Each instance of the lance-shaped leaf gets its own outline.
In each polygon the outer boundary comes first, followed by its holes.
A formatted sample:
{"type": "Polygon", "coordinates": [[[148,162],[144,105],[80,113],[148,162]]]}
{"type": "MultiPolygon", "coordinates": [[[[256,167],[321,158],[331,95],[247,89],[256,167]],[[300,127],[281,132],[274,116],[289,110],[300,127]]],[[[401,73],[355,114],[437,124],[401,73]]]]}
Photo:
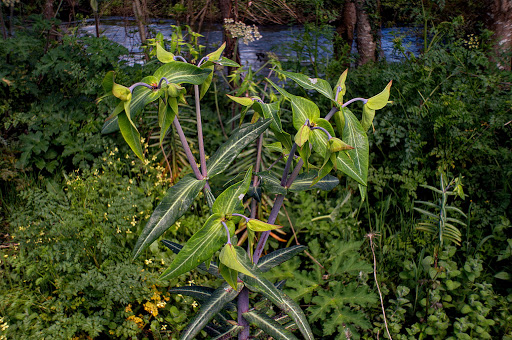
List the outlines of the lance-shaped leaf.
{"type": "Polygon", "coordinates": [[[313,185],[314,180],[318,177],[318,171],[314,170],[310,170],[312,171],[302,173],[297,177],[289,188],[289,192],[290,191],[296,192],[309,190],[314,189],[318,189],[326,191],[329,191],[336,187],[339,183],[338,178],[328,175],[324,177],[315,184],[313,185]]]}
{"type": "Polygon", "coordinates": [[[302,147],[297,148],[297,152],[298,152],[300,156],[303,161],[306,171],[309,171],[309,158],[311,155],[311,146],[308,140],[302,147]]]}
{"type": "Polygon", "coordinates": [[[261,186],[262,186],[265,192],[271,194],[286,194],[286,191],[287,192],[285,188],[281,186],[280,180],[276,177],[269,171],[261,171],[263,172],[258,172],[257,174],[260,178],[262,182],[261,186]]]}
{"type": "MultiPolygon", "coordinates": [[[[190,286],[174,287],[169,289],[168,292],[172,294],[180,294],[193,297],[193,298],[198,300],[202,302],[209,300],[211,296],[215,291],[215,289],[210,287],[192,285],[194,286],[190,286]]],[[[234,303],[229,302],[222,308],[225,310],[232,311],[236,311],[236,307],[234,303]]]]}
{"type": "MultiPolygon", "coordinates": [[[[205,223],[203,227],[194,234],[186,243],[168,268],[161,275],[160,279],[170,279],[176,277],[193,269],[203,262],[210,259],[216,251],[220,249],[227,240],[227,236],[224,227],[221,223],[222,219],[220,214],[212,214],[205,223]]],[[[234,234],[234,224],[228,223],[230,233],[234,234]]]]}
{"type": "Polygon", "coordinates": [[[260,329],[268,335],[276,339],[293,340],[299,340],[293,334],[276,321],[264,314],[254,310],[243,313],[244,318],[251,324],[255,326],[260,329]]]}
{"type": "Polygon", "coordinates": [[[112,94],[112,89],[113,87],[115,74],[114,71],[110,71],[108,72],[107,72],[102,82],[102,86],[105,93],[109,93],[112,94]]]}
{"type": "MultiPolygon", "coordinates": [[[[101,131],[102,134],[108,134],[117,131],[119,131],[119,126],[117,114],[118,115],[121,111],[120,112],[116,114],[116,116],[112,119],[106,121],[103,125],[101,131]]],[[[122,107],[124,111],[124,106],[122,106],[122,107]]],[[[122,104],[122,102],[119,103],[122,104]]]]}
{"type": "Polygon", "coordinates": [[[290,259],[299,253],[308,248],[302,245],[295,245],[290,247],[285,248],[281,248],[272,252],[271,253],[260,258],[258,262],[258,269],[263,272],[267,271],[290,259]]]}
{"type": "MultiPolygon", "coordinates": [[[[159,99],[159,116],[158,116],[160,128],[160,145],[161,145],[169,128],[172,124],[175,117],[177,113],[171,106],[166,103],[161,99],[159,99]]],[[[169,97],[167,100],[176,102],[176,98],[169,97]]]]}
{"type": "Polygon", "coordinates": [[[165,64],[167,63],[174,62],[174,54],[165,50],[165,49],[161,44],[157,42],[156,45],[156,49],[157,59],[161,62],[165,64]]]}
{"type": "Polygon", "coordinates": [[[242,106],[246,106],[249,107],[253,105],[254,101],[252,98],[246,97],[237,97],[226,94],[230,99],[242,105],[242,106]]]}
{"type": "Polygon", "coordinates": [[[219,258],[220,262],[226,266],[236,271],[250,276],[254,276],[253,271],[253,265],[244,249],[238,246],[235,246],[229,243],[227,243],[223,248],[220,253],[219,258]]]}
{"type": "Polygon", "coordinates": [[[271,121],[270,119],[265,119],[238,129],[231,135],[225,143],[221,145],[214,155],[208,160],[207,164],[208,174],[210,178],[226,170],[244,148],[256,138],[270,125],[271,121]]]}
{"type": "Polygon", "coordinates": [[[369,108],[368,105],[364,105],[363,108],[363,113],[361,121],[361,124],[364,131],[366,131],[372,126],[373,120],[375,116],[375,110],[369,108]]]}
{"type": "Polygon", "coordinates": [[[119,101],[118,105],[116,106],[114,110],[110,115],[111,116],[107,117],[106,121],[116,118],[119,113],[123,112],[125,108],[125,104],[123,101],[119,101]]]}
{"type": "Polygon", "coordinates": [[[236,336],[244,327],[239,325],[233,325],[231,328],[224,332],[225,333],[220,334],[214,338],[211,339],[213,340],[219,340],[230,339],[236,336]]]}
{"type": "Polygon", "coordinates": [[[218,49],[213,52],[212,52],[207,55],[208,59],[207,61],[215,62],[219,60],[226,46],[226,42],[224,42],[218,49]]]}
{"type": "Polygon", "coordinates": [[[159,82],[164,76],[169,83],[177,83],[175,84],[187,83],[197,85],[201,85],[212,71],[209,69],[203,69],[188,63],[181,62],[175,61],[177,62],[168,63],[162,66],[154,72],[154,77],[158,79],[159,82]]]}
{"type": "Polygon", "coordinates": [[[275,71],[295,81],[299,85],[303,88],[307,90],[315,90],[317,91],[329,99],[334,100],[333,91],[329,83],[323,79],[315,78],[310,78],[303,74],[299,73],[295,73],[279,70],[275,71]]]}
{"type": "MultiPolygon", "coordinates": [[[[219,273],[219,268],[215,262],[210,262],[209,266],[207,267],[205,263],[203,263],[199,264],[198,269],[215,276],[221,279],[221,275],[219,273]]],[[[180,250],[184,247],[183,246],[177,243],[166,240],[161,240],[162,244],[168,248],[176,254],[178,254],[180,250]]]]}
{"type": "Polygon", "coordinates": [[[143,159],[143,152],[140,138],[140,134],[134,125],[125,112],[123,112],[118,115],[118,121],[121,132],[123,137],[134,153],[141,159],[143,159]]]}
{"type": "Polygon", "coordinates": [[[212,207],[212,212],[215,213],[221,214],[222,216],[229,215],[235,212],[239,211],[242,206],[243,198],[247,192],[249,188],[252,174],[252,166],[246,173],[243,180],[231,186],[219,195],[215,201],[212,207]]]}
{"type": "Polygon", "coordinates": [[[277,102],[269,104],[263,103],[258,102],[260,101],[254,101],[253,105],[253,109],[265,118],[267,119],[270,118],[273,120],[270,126],[273,131],[279,132],[283,133],[282,124],[280,118],[278,114],[279,108],[279,103],[277,102]]]}
{"type": "Polygon", "coordinates": [[[272,224],[261,221],[257,219],[250,219],[247,223],[247,228],[255,232],[260,232],[278,229],[278,228],[282,228],[282,226],[272,224]]]}
{"type": "Polygon", "coordinates": [[[238,275],[238,271],[235,270],[227,266],[221,262],[219,264],[219,271],[222,277],[232,288],[236,288],[237,287],[238,275]]]}
{"type": "Polygon", "coordinates": [[[243,284],[239,283],[236,290],[231,287],[226,283],[223,283],[220,287],[213,292],[210,299],[201,305],[200,310],[188,325],[181,335],[181,339],[184,340],[194,339],[208,322],[221,310],[223,309],[225,305],[235,299],[244,286],[243,284]]]}
{"type": "Polygon", "coordinates": [[[263,295],[292,318],[303,335],[307,339],[314,339],[313,334],[305,316],[299,305],[281,291],[276,288],[270,281],[257,275],[256,277],[252,277],[241,274],[241,278],[242,280],[250,290],[260,293],[263,295]]]}
{"type": "MultiPolygon", "coordinates": [[[[313,129],[310,133],[309,141],[313,146],[313,150],[322,156],[326,154],[327,149],[328,135],[323,130],[317,129],[313,129]]],[[[330,134],[330,136],[334,137],[334,130],[331,124],[327,120],[320,118],[315,123],[315,125],[324,129],[330,134]]]]}
{"type": "Polygon", "coordinates": [[[341,171],[358,182],[358,183],[366,187],[367,183],[369,148],[368,139],[366,133],[357,119],[348,109],[344,108],[342,110],[345,120],[345,125],[342,138],[348,144],[355,148],[351,150],[339,152],[336,160],[337,169],[341,171]]]}
{"type": "Polygon", "coordinates": [[[336,85],[334,89],[334,97],[339,87],[339,92],[338,94],[337,101],[338,105],[343,103],[343,97],[346,93],[346,87],[345,82],[347,77],[348,69],[346,69],[340,76],[336,85]]]}
{"type": "Polygon", "coordinates": [[[214,66],[212,65],[213,66],[203,67],[201,64],[201,68],[207,69],[211,71],[211,72],[202,84],[201,83],[200,90],[200,99],[202,99],[207,92],[211,85],[213,79],[214,71],[214,66]]]}
{"type": "Polygon", "coordinates": [[[159,237],[183,215],[188,209],[205,184],[206,180],[197,180],[193,175],[185,175],[181,180],[168,190],[167,194],[156,208],[150,218],[143,230],[135,246],[133,253],[133,258],[138,257],[143,250],[159,237]]]}
{"type": "Polygon", "coordinates": [[[388,102],[390,94],[390,90],[392,83],[392,81],[390,81],[382,92],[368,99],[367,103],[365,105],[369,107],[370,109],[374,110],[378,110],[383,108],[388,102]]]}

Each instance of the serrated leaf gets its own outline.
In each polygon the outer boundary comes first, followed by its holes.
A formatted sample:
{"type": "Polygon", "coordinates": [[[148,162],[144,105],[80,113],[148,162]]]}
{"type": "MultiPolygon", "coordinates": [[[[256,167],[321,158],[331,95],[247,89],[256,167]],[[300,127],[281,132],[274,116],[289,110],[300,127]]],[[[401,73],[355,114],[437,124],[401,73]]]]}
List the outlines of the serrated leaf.
{"type": "Polygon", "coordinates": [[[243,313],[244,318],[251,324],[257,327],[263,331],[268,335],[275,339],[292,340],[299,340],[293,334],[276,321],[264,314],[254,310],[243,313]]]}
{"type": "Polygon", "coordinates": [[[181,337],[182,340],[194,339],[208,322],[228,303],[235,299],[243,288],[243,284],[239,283],[236,290],[230,287],[227,283],[223,283],[220,287],[213,292],[210,299],[201,305],[200,310],[188,325],[186,329],[182,332],[181,337]]]}
{"type": "Polygon", "coordinates": [[[339,184],[339,179],[333,176],[328,175],[319,180],[316,184],[312,185],[314,180],[318,177],[318,171],[314,170],[310,170],[312,171],[301,173],[294,181],[288,190],[295,192],[304,191],[314,189],[318,189],[326,191],[330,191],[339,184]]]}
{"type": "Polygon", "coordinates": [[[293,80],[299,85],[303,88],[307,90],[315,90],[321,94],[329,99],[334,100],[333,91],[329,83],[323,79],[315,78],[311,78],[303,74],[299,73],[294,73],[280,70],[276,70],[276,72],[280,73],[293,80]]]}
{"type": "Polygon", "coordinates": [[[322,279],[322,275],[316,268],[312,271],[295,271],[293,279],[287,281],[287,292],[291,298],[297,301],[303,299],[305,303],[310,304],[313,294],[317,289],[321,289],[321,285],[325,282],[322,279]]]}
{"type": "MultiPolygon", "coordinates": [[[[198,267],[198,268],[206,273],[208,273],[217,277],[220,278],[222,277],[219,272],[219,268],[215,262],[210,262],[208,267],[205,263],[201,263],[198,267]]],[[[161,240],[162,244],[168,248],[176,254],[178,254],[180,250],[184,247],[183,246],[177,243],[166,240],[161,240]]]]}
{"type": "Polygon", "coordinates": [[[261,182],[261,185],[265,192],[269,194],[286,194],[287,190],[283,187],[281,185],[281,181],[276,177],[269,171],[264,171],[256,173],[260,178],[261,182]]]}
{"type": "Polygon", "coordinates": [[[157,83],[161,79],[165,77],[169,83],[173,83],[177,84],[186,83],[197,85],[201,85],[212,71],[209,69],[203,69],[188,63],[176,61],[177,62],[168,63],[158,68],[154,74],[154,76],[157,80],[157,83]]]}
{"type": "MultiPolygon", "coordinates": [[[[187,272],[195,268],[204,261],[210,259],[216,251],[220,249],[227,240],[226,232],[223,225],[221,224],[222,218],[220,214],[213,214],[208,218],[203,227],[194,234],[186,243],[168,268],[164,271],[160,277],[160,279],[171,279],[187,272]]],[[[234,230],[230,230],[230,234],[234,232],[234,230]]]]}
{"type": "Polygon", "coordinates": [[[285,312],[294,320],[302,334],[307,339],[314,339],[311,329],[303,312],[300,308],[300,306],[278,289],[269,281],[257,275],[256,277],[252,277],[242,274],[241,277],[242,280],[250,290],[261,293],[262,294],[278,307],[285,312]]]}
{"type": "Polygon", "coordinates": [[[226,142],[219,147],[214,155],[207,161],[207,166],[209,178],[225,171],[243,149],[256,138],[270,125],[271,121],[270,119],[265,119],[238,129],[233,132],[226,142]]]}
{"type": "Polygon", "coordinates": [[[301,252],[308,248],[302,245],[295,245],[286,248],[282,248],[274,251],[269,254],[264,256],[259,259],[257,267],[260,271],[265,272],[269,270],[290,259],[301,252]]]}
{"type": "Polygon", "coordinates": [[[193,175],[185,175],[181,180],[168,190],[167,194],[153,212],[149,220],[143,230],[134,248],[133,255],[134,259],[138,257],[142,251],[146,248],[159,237],[183,215],[188,209],[204,186],[206,182],[205,180],[197,180],[193,175]]]}
{"type": "Polygon", "coordinates": [[[130,147],[137,157],[143,160],[143,152],[139,132],[128,117],[126,113],[123,112],[118,115],[118,123],[123,137],[126,142],[130,147]]]}
{"type": "Polygon", "coordinates": [[[243,180],[231,186],[221,193],[217,198],[214,203],[212,207],[212,212],[220,214],[223,216],[232,214],[239,211],[243,204],[243,199],[249,188],[251,180],[252,174],[252,167],[247,171],[243,180]]]}

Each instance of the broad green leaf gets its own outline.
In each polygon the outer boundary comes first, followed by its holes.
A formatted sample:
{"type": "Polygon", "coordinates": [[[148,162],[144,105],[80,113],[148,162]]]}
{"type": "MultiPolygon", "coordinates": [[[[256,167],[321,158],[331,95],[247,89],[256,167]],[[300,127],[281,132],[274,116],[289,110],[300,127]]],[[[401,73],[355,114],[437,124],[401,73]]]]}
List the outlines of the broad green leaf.
{"type": "Polygon", "coordinates": [[[368,138],[360,123],[350,110],[343,108],[343,113],[345,117],[345,125],[342,138],[346,143],[354,148],[354,149],[338,153],[337,161],[338,169],[342,171],[366,187],[369,162],[369,147],[368,138]],[[346,169],[348,165],[351,169],[346,169]],[[351,160],[350,164],[347,158],[351,160]],[[345,157],[347,154],[349,157],[345,157]]]}
{"type": "Polygon", "coordinates": [[[185,175],[181,180],[168,190],[166,195],[153,212],[149,220],[143,230],[135,246],[133,253],[133,259],[137,258],[141,252],[159,237],[181,217],[188,209],[204,186],[206,182],[205,180],[198,180],[192,175],[185,175]]]}
{"type": "Polygon", "coordinates": [[[234,270],[222,263],[222,260],[219,264],[219,271],[221,275],[224,279],[232,288],[236,288],[237,284],[238,276],[238,271],[234,270]]]}
{"type": "Polygon", "coordinates": [[[334,154],[330,154],[330,152],[327,153],[329,154],[326,158],[322,166],[318,172],[318,176],[314,179],[313,184],[314,185],[315,185],[321,180],[328,175],[333,168],[334,168],[336,159],[334,154]]]}
{"type": "MultiPolygon", "coordinates": [[[[215,262],[210,262],[208,266],[207,267],[205,263],[201,263],[198,267],[198,268],[206,273],[208,273],[221,279],[221,275],[219,273],[219,268],[215,262]]],[[[180,250],[184,247],[183,246],[177,243],[166,240],[161,240],[162,244],[168,248],[176,254],[178,254],[180,250]]]]}
{"type": "Polygon", "coordinates": [[[214,338],[211,339],[213,340],[219,340],[230,339],[235,337],[238,335],[237,334],[245,327],[237,325],[233,325],[231,328],[224,332],[225,333],[220,334],[214,338]]]}
{"type": "MultiPolygon", "coordinates": [[[[115,118],[105,121],[105,122],[102,127],[101,132],[103,134],[107,134],[118,131],[119,130],[119,126],[117,114],[115,118]]],[[[124,109],[124,104],[122,107],[123,111],[124,109]]],[[[124,102],[120,102],[121,104],[124,102]]]]}
{"type": "Polygon", "coordinates": [[[202,68],[210,70],[211,72],[207,77],[204,82],[200,85],[200,99],[202,99],[207,92],[211,85],[213,79],[214,71],[214,66],[210,66],[208,67],[202,67],[202,68]]]}
{"type": "Polygon", "coordinates": [[[297,152],[298,152],[300,156],[303,161],[306,171],[309,171],[309,158],[311,155],[311,146],[308,140],[302,147],[297,148],[297,152]]]}
{"type": "MultiPolygon", "coordinates": [[[[173,287],[168,290],[169,293],[174,294],[180,294],[193,297],[193,298],[198,300],[202,302],[209,300],[211,296],[215,291],[215,289],[210,287],[193,285],[191,286],[173,287]]],[[[236,311],[236,307],[234,303],[228,302],[223,309],[230,311],[236,311]]]]}
{"type": "Polygon", "coordinates": [[[177,83],[175,84],[187,83],[197,85],[201,85],[212,71],[209,69],[203,69],[188,63],[176,61],[177,62],[168,63],[162,66],[154,72],[154,76],[159,82],[161,78],[165,77],[169,83],[177,83]]]}
{"type": "Polygon", "coordinates": [[[353,149],[353,147],[340,140],[339,138],[333,137],[327,143],[328,149],[331,153],[335,153],[340,151],[344,151],[353,149]]]}
{"type": "Polygon", "coordinates": [[[242,207],[243,199],[249,188],[251,180],[252,174],[252,166],[246,173],[244,179],[240,182],[233,185],[228,188],[218,196],[214,203],[212,207],[212,212],[217,213],[223,216],[229,215],[238,211],[242,207]]]}
{"type": "Polygon", "coordinates": [[[132,96],[130,89],[122,85],[114,83],[113,84],[112,91],[113,95],[123,101],[127,101],[131,100],[132,96]]]}
{"type": "Polygon", "coordinates": [[[282,226],[271,224],[261,221],[257,219],[250,219],[247,223],[247,228],[255,232],[259,232],[273,230],[280,228],[282,228],[282,226]]]}
{"type": "Polygon", "coordinates": [[[278,114],[279,108],[279,104],[278,102],[270,104],[263,103],[257,102],[259,101],[254,101],[253,108],[256,111],[266,119],[270,118],[273,120],[270,126],[272,130],[283,133],[282,124],[280,118],[278,114]]]}
{"type": "MultiPolygon", "coordinates": [[[[203,227],[194,234],[186,243],[168,268],[161,274],[160,279],[171,279],[187,272],[197,267],[202,262],[210,259],[216,251],[220,249],[227,240],[226,232],[224,226],[221,224],[222,218],[220,214],[212,214],[205,223],[203,227]]],[[[230,233],[234,233],[234,225],[227,224],[232,227],[230,233]]]]}
{"type": "Polygon", "coordinates": [[[124,111],[117,116],[118,118],[119,127],[121,131],[123,137],[132,150],[140,159],[144,159],[143,154],[142,146],[141,144],[140,135],[138,131],[124,111]]]}
{"type": "Polygon", "coordinates": [[[111,116],[107,117],[106,122],[107,122],[112,119],[116,118],[119,113],[123,112],[125,108],[124,103],[123,101],[120,101],[117,106],[116,106],[114,110],[110,115],[111,116]]]}
{"type": "MultiPolygon", "coordinates": [[[[159,107],[159,116],[160,134],[160,145],[161,145],[169,128],[172,124],[175,117],[177,113],[171,106],[167,104],[160,98],[159,107]]],[[[167,100],[176,102],[176,98],[169,97],[167,100]]]]}
{"type": "Polygon", "coordinates": [[[364,106],[363,104],[363,113],[361,123],[363,130],[366,131],[372,126],[373,120],[375,116],[375,110],[370,109],[366,103],[364,106]]]}
{"type": "Polygon", "coordinates": [[[276,288],[270,281],[259,276],[253,277],[241,274],[241,278],[242,280],[250,290],[260,293],[263,295],[292,318],[303,335],[307,339],[314,339],[313,334],[305,316],[299,305],[281,291],[276,288]]]}
{"type": "Polygon", "coordinates": [[[347,77],[348,69],[346,69],[340,76],[336,85],[334,89],[334,94],[332,95],[336,96],[337,89],[339,86],[340,90],[340,91],[338,95],[337,102],[338,104],[342,104],[343,102],[343,97],[346,93],[346,87],[345,82],[347,77]]]}
{"type": "Polygon", "coordinates": [[[216,62],[217,61],[220,59],[223,52],[226,46],[226,42],[224,42],[216,51],[212,52],[207,55],[208,59],[208,61],[216,62]]]}
{"type": "Polygon", "coordinates": [[[246,252],[243,248],[227,243],[222,249],[219,258],[220,262],[226,266],[236,271],[249,276],[254,276],[252,268],[253,268],[253,264],[249,259],[246,252]]]}
{"type": "Polygon", "coordinates": [[[285,248],[281,248],[272,252],[271,253],[260,258],[257,265],[259,270],[263,272],[267,271],[290,259],[299,253],[308,248],[302,245],[295,245],[290,247],[285,248]]]}
{"type": "Polygon", "coordinates": [[[304,144],[308,141],[310,132],[311,131],[309,126],[305,125],[303,125],[298,131],[294,139],[295,142],[299,148],[302,148],[304,144]]]}
{"type": "Polygon", "coordinates": [[[226,94],[230,99],[244,106],[248,106],[249,107],[253,105],[254,101],[252,98],[246,97],[237,97],[226,94]]]}
{"type": "Polygon", "coordinates": [[[219,288],[215,290],[210,299],[201,305],[200,310],[188,325],[181,335],[181,339],[184,340],[194,339],[208,322],[219,312],[223,309],[225,305],[237,297],[244,286],[243,284],[239,283],[236,290],[231,287],[226,283],[223,283],[219,288]]]}
{"type": "Polygon", "coordinates": [[[208,160],[207,164],[208,174],[210,178],[226,170],[244,148],[255,139],[270,125],[271,121],[270,119],[265,119],[238,129],[233,132],[226,142],[219,147],[214,155],[208,160]]]}
{"type": "Polygon", "coordinates": [[[275,142],[273,143],[264,145],[265,148],[270,151],[277,152],[281,154],[285,153],[284,152],[283,147],[281,143],[282,142],[275,142]]]}
{"type": "Polygon", "coordinates": [[[390,90],[392,83],[392,81],[390,81],[382,92],[368,99],[368,101],[366,104],[370,109],[374,110],[378,110],[383,108],[388,102],[390,94],[390,90]]]}
{"type": "MultiPolygon", "coordinates": [[[[133,91],[133,96],[131,101],[129,110],[131,117],[135,117],[143,110],[146,105],[158,99],[162,94],[159,90],[153,90],[143,86],[137,86],[133,91]]],[[[147,76],[140,81],[152,85],[158,85],[158,79],[152,76],[147,76]]]]}
{"type": "Polygon", "coordinates": [[[251,324],[256,326],[267,334],[275,339],[294,340],[298,340],[298,338],[296,337],[282,325],[277,322],[266,315],[255,310],[243,313],[244,318],[251,324]]]}
{"type": "MultiPolygon", "coordinates": [[[[310,142],[313,146],[313,150],[323,157],[327,151],[327,146],[328,138],[327,134],[323,131],[319,129],[313,129],[310,133],[310,139],[309,137],[310,142]]],[[[323,128],[329,132],[329,133],[333,138],[335,135],[334,130],[331,124],[325,119],[319,118],[315,123],[315,125],[323,128]]]]}
{"type": "Polygon", "coordinates": [[[293,73],[280,70],[275,71],[295,81],[299,85],[303,88],[307,90],[315,90],[317,91],[329,99],[334,100],[333,91],[329,83],[323,79],[315,78],[310,78],[304,74],[298,73],[293,73]]]}
{"type": "Polygon", "coordinates": [[[230,67],[234,67],[236,68],[241,67],[238,63],[230,59],[223,57],[219,60],[215,61],[215,63],[220,65],[230,67]]]}
{"type": "Polygon", "coordinates": [[[156,46],[157,59],[161,62],[165,64],[172,62],[174,62],[174,54],[165,50],[165,48],[159,43],[157,43],[156,46]]]}
{"type": "Polygon", "coordinates": [[[510,273],[503,271],[500,272],[494,275],[494,277],[502,280],[506,280],[508,281],[512,280],[512,275],[510,273]]]}
{"type": "Polygon", "coordinates": [[[102,82],[102,86],[104,91],[107,93],[112,93],[112,89],[114,84],[114,79],[115,75],[114,71],[111,71],[107,72],[102,82]]]}
{"type": "Polygon", "coordinates": [[[309,190],[314,189],[318,189],[326,191],[329,191],[336,187],[339,183],[338,178],[328,175],[324,177],[315,184],[313,185],[314,179],[318,177],[318,171],[314,170],[310,170],[312,171],[301,173],[295,180],[289,188],[289,192],[290,191],[296,192],[309,190]]]}
{"type": "Polygon", "coordinates": [[[261,186],[263,187],[264,191],[270,194],[286,194],[286,189],[282,186],[281,185],[281,181],[276,177],[269,171],[261,171],[263,172],[258,172],[257,174],[260,178],[262,182],[261,186]]]}
{"type": "Polygon", "coordinates": [[[342,111],[338,110],[339,111],[335,112],[334,117],[335,122],[338,133],[338,136],[343,136],[343,131],[345,124],[345,119],[344,115],[342,111]]]}

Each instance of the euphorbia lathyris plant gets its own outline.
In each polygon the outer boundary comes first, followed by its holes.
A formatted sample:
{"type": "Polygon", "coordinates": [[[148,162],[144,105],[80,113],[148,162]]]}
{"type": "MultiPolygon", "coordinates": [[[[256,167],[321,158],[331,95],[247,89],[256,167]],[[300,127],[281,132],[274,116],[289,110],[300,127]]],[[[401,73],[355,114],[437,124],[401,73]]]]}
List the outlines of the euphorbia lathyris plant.
{"type": "MultiPolygon", "coordinates": [[[[170,292],[190,295],[203,302],[201,309],[183,332],[182,339],[192,339],[204,328],[216,338],[229,338],[237,335],[242,340],[250,336],[250,323],[274,338],[296,339],[290,329],[298,329],[306,339],[313,339],[313,334],[301,308],[281,291],[281,283],[274,284],[264,278],[262,274],[304,250],[305,246],[295,246],[277,250],[265,256],[261,256],[271,230],[279,228],[275,223],[286,193],[313,189],[330,190],[338,184],[338,178],[328,175],[334,168],[357,181],[363,195],[367,184],[368,162],[368,139],[366,133],[372,123],[376,111],[387,105],[391,83],[379,94],[369,99],[355,98],[344,103],[346,71],[342,74],[333,91],[328,81],[290,72],[278,71],[284,76],[291,79],[307,90],[315,90],[332,101],[332,110],[323,119],[317,105],[309,99],[291,94],[267,79],[270,84],[291,104],[293,115],[294,137],[283,129],[280,116],[279,102],[266,103],[257,97],[230,97],[247,108],[243,111],[254,110],[253,124],[241,124],[207,161],[204,150],[201,119],[200,100],[210,86],[215,64],[239,67],[232,61],[221,57],[224,46],[203,58],[196,66],[165,50],[163,43],[157,39],[155,43],[157,58],[164,63],[155,73],[128,87],[116,84],[111,71],[102,82],[107,96],[112,95],[118,99],[118,104],[102,129],[105,133],[120,129],[125,140],[137,156],[144,159],[139,134],[133,119],[150,103],[158,101],[158,121],[161,133],[160,144],[172,124],[176,129],[193,172],[185,176],[170,189],[155,210],[141,234],[133,252],[134,259],[180,218],[189,208],[200,192],[204,191],[211,214],[203,226],[183,246],[166,240],[162,243],[178,255],[162,275],[162,279],[176,277],[197,267],[215,276],[224,278],[225,282],[218,289],[198,286],[174,288],[170,292]],[[282,152],[287,160],[280,180],[269,171],[257,172],[253,178],[252,168],[248,169],[242,181],[232,185],[215,198],[209,184],[210,179],[226,171],[242,150],[270,127],[279,143],[273,145],[282,152]],[[182,84],[194,84],[200,166],[196,162],[180,125],[177,102],[186,90],[182,84]],[[255,208],[247,217],[243,203],[252,184],[253,188],[261,182],[263,193],[276,195],[271,212],[266,223],[255,218],[255,208]],[[292,321],[285,323],[282,317],[269,317],[264,310],[258,310],[249,300],[249,291],[259,293],[287,314],[292,321]],[[233,242],[237,224],[247,229],[248,237],[247,251],[233,242]],[[355,101],[364,102],[362,120],[358,119],[346,106],[355,101]],[[311,153],[320,154],[325,161],[318,165],[309,163],[311,153]],[[237,311],[237,320],[230,320],[230,311],[237,311]],[[329,121],[334,115],[337,133],[329,121]],[[236,307],[231,301],[238,297],[236,307]],[[218,263],[214,258],[219,250],[218,263]]],[[[260,166],[257,156],[256,170],[260,166]]]]}

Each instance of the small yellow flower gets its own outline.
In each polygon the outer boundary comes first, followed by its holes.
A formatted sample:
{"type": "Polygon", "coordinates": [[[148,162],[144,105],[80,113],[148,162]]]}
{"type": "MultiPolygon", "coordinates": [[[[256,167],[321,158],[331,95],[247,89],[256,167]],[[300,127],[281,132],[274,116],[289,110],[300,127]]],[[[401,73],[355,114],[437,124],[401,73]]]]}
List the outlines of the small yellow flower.
{"type": "Polygon", "coordinates": [[[154,316],[156,317],[158,314],[158,309],[156,305],[149,301],[144,304],[144,309],[154,316]]]}
{"type": "Polygon", "coordinates": [[[146,259],[145,262],[146,265],[148,265],[152,263],[152,261],[153,260],[149,259],[150,260],[146,259]]]}
{"type": "Polygon", "coordinates": [[[125,312],[128,313],[132,312],[132,307],[131,309],[132,305],[130,304],[125,308],[125,312]]]}
{"type": "Polygon", "coordinates": [[[198,305],[198,304],[195,300],[192,304],[192,307],[196,308],[198,305]]]}

